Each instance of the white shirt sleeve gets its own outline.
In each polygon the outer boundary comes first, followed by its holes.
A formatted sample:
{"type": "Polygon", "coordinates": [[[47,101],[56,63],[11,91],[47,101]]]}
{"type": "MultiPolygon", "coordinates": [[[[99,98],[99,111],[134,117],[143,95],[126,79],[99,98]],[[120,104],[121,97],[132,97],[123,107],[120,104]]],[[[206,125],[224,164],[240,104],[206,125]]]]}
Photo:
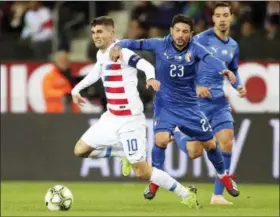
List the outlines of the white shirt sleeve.
{"type": "Polygon", "coordinates": [[[75,94],[79,94],[80,91],[94,83],[101,77],[101,67],[99,62],[97,61],[93,68],[82,81],[81,81],[72,89],[71,93],[75,95],[75,94]]]}
{"type": "Polygon", "coordinates": [[[144,59],[140,57],[132,51],[128,49],[124,48],[122,50],[123,60],[126,65],[136,68],[144,72],[146,76],[146,80],[153,79],[155,79],[155,70],[154,66],[144,59]],[[135,67],[134,65],[135,63],[135,67]]]}

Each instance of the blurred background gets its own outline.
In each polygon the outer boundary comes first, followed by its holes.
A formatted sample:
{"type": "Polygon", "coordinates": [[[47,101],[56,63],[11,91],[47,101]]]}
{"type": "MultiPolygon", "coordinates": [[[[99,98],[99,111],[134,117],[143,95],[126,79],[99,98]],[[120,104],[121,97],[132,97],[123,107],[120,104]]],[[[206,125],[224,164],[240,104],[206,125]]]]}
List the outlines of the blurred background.
{"type": "MultiPolygon", "coordinates": [[[[109,179],[122,180],[118,161],[105,159],[91,160],[93,159],[81,160],[74,157],[72,149],[77,140],[90,125],[95,122],[101,113],[106,110],[106,101],[102,85],[100,81],[86,89],[82,93],[91,103],[81,110],[72,104],[70,94],[71,88],[88,73],[96,60],[97,49],[93,45],[88,24],[96,16],[109,15],[114,19],[116,36],[119,39],[125,38],[136,39],[165,36],[168,32],[172,17],[179,12],[192,17],[195,21],[195,34],[212,27],[212,10],[215,2],[172,1],[140,1],[136,2],[106,1],[74,1],[68,2],[50,1],[0,1],[0,49],[1,71],[1,113],[2,179],[47,179],[87,180],[109,179]],[[56,166],[50,170],[49,164],[56,166]]],[[[226,85],[225,90],[231,104],[236,122],[236,152],[233,169],[244,182],[263,182],[274,183],[279,181],[279,76],[280,44],[280,4],[275,1],[260,1],[256,2],[232,1],[234,20],[231,27],[231,36],[239,43],[240,55],[239,73],[248,91],[247,99],[240,99],[230,85],[226,85]],[[266,146],[266,152],[263,152],[262,146],[266,146]]],[[[167,156],[166,171],[177,178],[184,178],[206,181],[215,175],[207,160],[198,159],[188,164],[188,159],[176,149],[171,148],[167,156]]],[[[152,129],[153,93],[145,89],[145,78],[143,73],[138,73],[139,81],[138,86],[148,120],[148,137],[149,147],[153,146],[152,129]]],[[[154,55],[148,52],[139,52],[141,56],[154,64],[154,55]]]]}

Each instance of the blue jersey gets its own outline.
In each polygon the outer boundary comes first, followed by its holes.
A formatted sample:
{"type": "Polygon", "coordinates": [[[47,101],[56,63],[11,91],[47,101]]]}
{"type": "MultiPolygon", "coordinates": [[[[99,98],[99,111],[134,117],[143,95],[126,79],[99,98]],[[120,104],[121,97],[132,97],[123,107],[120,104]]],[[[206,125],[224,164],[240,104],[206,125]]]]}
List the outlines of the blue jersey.
{"type": "MultiPolygon", "coordinates": [[[[241,83],[238,71],[239,49],[236,41],[229,37],[225,40],[220,39],[215,33],[213,29],[211,28],[195,36],[194,40],[198,42],[206,48],[209,52],[222,61],[226,64],[229,70],[233,71],[236,77],[236,82],[232,86],[236,89],[241,83]]],[[[217,98],[223,96],[224,96],[223,86],[224,78],[217,75],[217,71],[209,65],[202,61],[198,66],[197,79],[196,81],[197,85],[205,86],[211,88],[211,93],[213,98],[217,98]]]]}
{"type": "Polygon", "coordinates": [[[195,81],[197,68],[199,62],[205,62],[205,64],[210,65],[215,71],[218,77],[224,78],[220,73],[225,69],[227,69],[226,65],[208,52],[207,49],[202,46],[197,42],[193,40],[190,41],[185,49],[179,50],[175,47],[171,36],[170,35],[164,38],[155,38],[139,40],[123,40],[117,43],[119,45],[123,48],[127,48],[133,50],[148,50],[154,52],[156,57],[156,79],[162,83],[160,89],[156,94],[155,105],[159,107],[163,106],[168,108],[181,107],[186,107],[194,105],[197,105],[197,97],[195,87],[195,81]]]}

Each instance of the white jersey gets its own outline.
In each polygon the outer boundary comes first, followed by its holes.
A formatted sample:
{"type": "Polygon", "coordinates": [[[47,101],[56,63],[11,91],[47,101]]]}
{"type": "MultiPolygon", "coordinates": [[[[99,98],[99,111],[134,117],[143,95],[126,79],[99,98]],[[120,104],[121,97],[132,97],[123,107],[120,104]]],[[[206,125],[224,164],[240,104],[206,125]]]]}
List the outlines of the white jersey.
{"type": "Polygon", "coordinates": [[[139,93],[137,89],[137,85],[138,81],[137,76],[137,68],[145,72],[147,80],[155,77],[154,67],[149,63],[135,54],[133,51],[126,49],[122,49],[122,53],[123,57],[122,60],[118,60],[117,62],[112,62],[109,57],[109,53],[110,49],[114,44],[107,49],[105,53],[99,50],[97,54],[97,61],[92,71],[88,74],[86,78],[81,81],[71,92],[77,92],[95,82],[100,78],[102,79],[106,95],[107,101],[107,108],[109,112],[117,116],[135,115],[143,113],[143,104],[139,96],[139,93]]]}

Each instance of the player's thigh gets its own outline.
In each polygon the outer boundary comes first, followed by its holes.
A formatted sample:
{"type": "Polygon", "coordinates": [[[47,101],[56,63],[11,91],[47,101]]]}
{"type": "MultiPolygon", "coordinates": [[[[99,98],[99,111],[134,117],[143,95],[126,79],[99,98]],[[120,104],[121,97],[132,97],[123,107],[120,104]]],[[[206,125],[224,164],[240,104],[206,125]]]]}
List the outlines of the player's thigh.
{"type": "Polygon", "coordinates": [[[121,132],[119,135],[120,140],[122,144],[124,152],[128,160],[131,164],[134,164],[142,161],[146,161],[147,155],[147,150],[148,152],[147,146],[146,131],[146,127],[144,126],[139,126],[139,128],[132,131],[125,132],[121,132]]]}
{"type": "Polygon", "coordinates": [[[211,122],[210,123],[214,133],[215,134],[220,131],[225,129],[229,129],[233,130],[233,124],[234,122],[231,111],[230,110],[229,105],[226,105],[226,106],[219,108],[212,114],[211,122]]]}
{"type": "Polygon", "coordinates": [[[100,146],[108,145],[112,144],[116,144],[118,140],[117,129],[118,131],[118,124],[114,119],[112,116],[108,116],[106,112],[102,117],[85,132],[80,139],[82,141],[89,146],[93,148],[96,148],[100,146]]]}
{"type": "Polygon", "coordinates": [[[225,128],[216,133],[215,136],[217,140],[218,141],[222,151],[225,152],[231,152],[232,150],[233,143],[234,131],[233,129],[225,128]]]}
{"type": "Polygon", "coordinates": [[[191,137],[196,139],[198,141],[204,142],[209,140],[213,138],[213,132],[207,118],[204,114],[199,108],[199,107],[194,108],[196,109],[190,109],[186,112],[185,117],[181,120],[179,128],[182,132],[191,137]]]}
{"type": "Polygon", "coordinates": [[[87,157],[94,149],[94,148],[86,144],[84,141],[80,140],[76,143],[76,144],[74,148],[74,154],[79,157],[87,157]]]}
{"type": "Polygon", "coordinates": [[[186,148],[188,152],[188,156],[192,159],[195,159],[201,156],[203,152],[203,147],[201,143],[202,142],[196,141],[188,141],[186,145],[186,148]]]}
{"type": "Polygon", "coordinates": [[[173,132],[176,126],[176,121],[174,115],[173,115],[165,109],[163,108],[159,109],[157,109],[155,110],[154,121],[154,126],[155,142],[157,146],[165,148],[171,140],[171,135],[173,132]]]}

